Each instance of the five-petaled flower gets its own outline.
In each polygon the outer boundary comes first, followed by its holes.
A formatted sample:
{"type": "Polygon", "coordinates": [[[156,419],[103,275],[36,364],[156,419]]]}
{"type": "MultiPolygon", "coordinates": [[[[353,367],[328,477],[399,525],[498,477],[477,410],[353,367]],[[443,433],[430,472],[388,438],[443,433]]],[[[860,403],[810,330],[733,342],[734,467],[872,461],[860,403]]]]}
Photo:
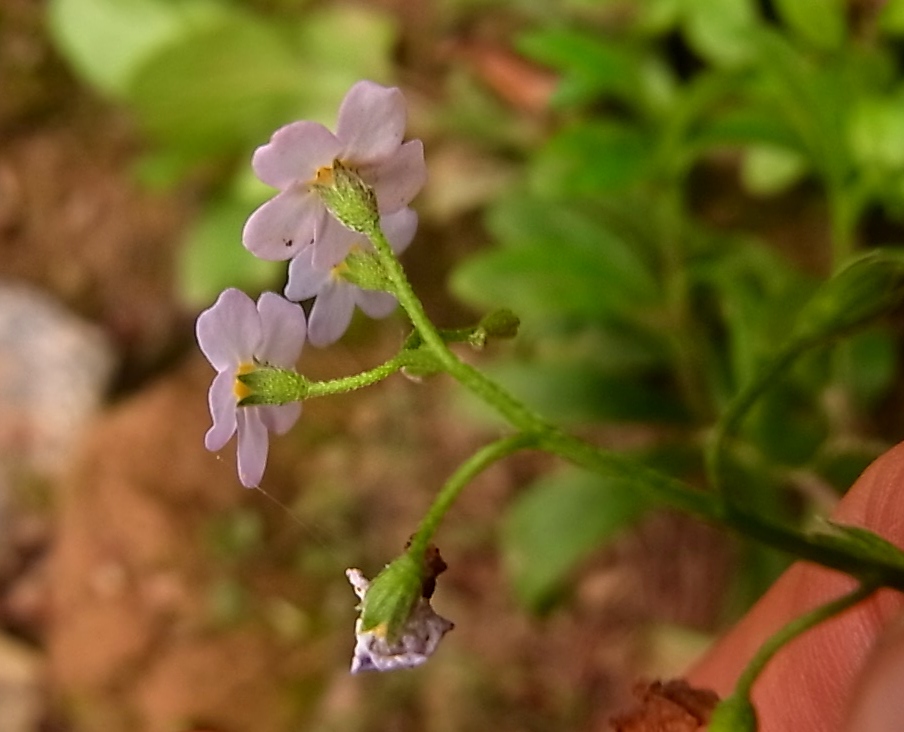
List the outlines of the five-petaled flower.
{"type": "Polygon", "coordinates": [[[404,98],[398,88],[387,88],[370,81],[360,81],[350,89],[340,105],[335,135],[322,125],[309,121],[294,122],[277,130],[269,142],[255,150],[252,163],[255,173],[264,182],[281,192],[258,208],[248,219],[243,232],[243,245],[258,257],[273,260],[290,259],[309,246],[315,246],[311,256],[318,267],[333,266],[344,258],[348,232],[327,210],[314,185],[329,183],[336,160],[343,168],[351,170],[374,192],[380,215],[391,214],[407,206],[427,180],[423,146],[419,139],[402,143],[407,116],[404,98]]]}
{"type": "Polygon", "coordinates": [[[292,369],[299,356],[306,336],[306,319],[301,307],[272,292],[262,293],[256,305],[247,295],[236,289],[227,289],[221,293],[214,305],[199,315],[196,325],[197,340],[203,353],[217,372],[209,390],[209,406],[213,424],[205,436],[205,446],[212,451],[221,449],[237,430],[238,436],[237,459],[239,479],[247,487],[257,487],[263,475],[268,453],[268,431],[283,435],[295,422],[301,413],[301,403],[293,403],[277,406],[238,406],[238,402],[248,394],[248,389],[237,377],[254,369],[257,364],[263,363],[292,369]]]}
{"type": "MultiPolygon", "coordinates": [[[[356,247],[364,251],[372,251],[372,246],[363,235],[345,229],[342,238],[339,258],[319,265],[314,256],[315,247],[307,247],[290,262],[285,296],[294,302],[316,297],[309,316],[308,339],[315,346],[326,346],[338,340],[348,327],[356,305],[371,318],[387,317],[395,309],[397,302],[394,296],[385,292],[363,289],[343,278],[344,258],[356,247]]],[[[410,244],[417,227],[417,214],[408,207],[382,217],[381,227],[394,252],[398,254],[410,244]]]]}

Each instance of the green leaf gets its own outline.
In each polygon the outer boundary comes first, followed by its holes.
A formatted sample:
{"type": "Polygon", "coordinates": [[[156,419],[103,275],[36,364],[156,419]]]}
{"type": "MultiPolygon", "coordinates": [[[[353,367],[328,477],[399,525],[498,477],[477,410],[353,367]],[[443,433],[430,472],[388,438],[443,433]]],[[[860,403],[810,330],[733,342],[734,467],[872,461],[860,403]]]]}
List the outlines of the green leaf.
{"type": "Polygon", "coordinates": [[[898,339],[885,330],[871,329],[855,335],[840,345],[837,360],[842,380],[853,395],[859,405],[866,408],[878,406],[881,400],[887,396],[899,373],[898,339]]]}
{"type": "Polygon", "coordinates": [[[178,264],[179,297],[187,304],[197,306],[209,304],[225,287],[236,287],[253,291],[259,291],[272,284],[284,267],[284,263],[267,261],[255,257],[241,245],[240,238],[243,225],[253,207],[241,201],[227,199],[210,205],[189,231],[178,264]]]}
{"type": "Polygon", "coordinates": [[[649,152],[652,146],[650,140],[636,128],[610,121],[596,121],[577,124],[557,134],[537,153],[530,172],[533,188],[541,195],[568,197],[590,196],[623,190],[641,182],[651,166],[649,152]]]}
{"type": "Polygon", "coordinates": [[[899,170],[904,168],[904,91],[900,91],[893,96],[862,98],[855,103],[849,122],[848,131],[849,142],[854,159],[863,167],[881,170],[899,170]]]}
{"type": "Polygon", "coordinates": [[[562,72],[563,77],[552,100],[559,107],[585,103],[606,94],[629,100],[635,97],[638,91],[637,76],[640,58],[626,46],[587,32],[559,28],[535,31],[524,34],[518,39],[518,49],[530,58],[562,72]]]}
{"type": "Polygon", "coordinates": [[[510,363],[494,366],[489,370],[495,379],[531,407],[555,421],[587,423],[610,421],[681,423],[688,419],[687,411],[669,387],[651,379],[650,383],[645,383],[636,375],[606,373],[591,364],[557,360],[535,363],[510,363]]]}
{"type": "Polygon", "coordinates": [[[779,384],[754,406],[743,427],[743,434],[774,464],[802,466],[812,459],[829,434],[829,426],[825,415],[814,407],[812,395],[792,385],[779,384]]]}
{"type": "Polygon", "coordinates": [[[783,147],[767,145],[756,145],[747,149],[742,160],[741,180],[746,190],[755,195],[768,196],[784,192],[803,178],[809,170],[808,160],[796,151],[783,147]]]}
{"type": "Polygon", "coordinates": [[[776,343],[787,338],[789,325],[788,315],[800,309],[813,289],[813,282],[793,267],[789,261],[759,242],[733,238],[723,241],[713,257],[696,263],[690,270],[691,280],[705,291],[710,291],[720,309],[729,348],[731,384],[736,388],[753,380],[761,367],[774,353],[776,343]]]}
{"type": "Polygon", "coordinates": [[[190,0],[186,2],[162,2],[158,0],[52,0],[48,9],[48,26],[57,46],[81,76],[102,91],[115,96],[125,96],[130,81],[137,68],[164,46],[194,31],[217,24],[228,14],[227,6],[212,0],[190,0]]]}
{"type": "Polygon", "coordinates": [[[846,0],[774,0],[775,9],[781,19],[800,39],[818,49],[829,50],[836,50],[844,43],[846,36],[846,20],[847,4],[846,0]]]}
{"type": "Polygon", "coordinates": [[[540,480],[525,490],[510,507],[504,521],[501,538],[505,565],[517,597],[525,606],[535,611],[546,609],[575,566],[591,552],[616,536],[618,532],[636,521],[646,509],[646,504],[630,486],[613,479],[606,479],[588,473],[569,470],[540,480]]]}
{"type": "Polygon", "coordinates": [[[769,108],[758,104],[752,104],[744,107],[733,107],[716,113],[702,125],[692,138],[694,144],[703,149],[724,146],[743,146],[751,144],[759,144],[792,149],[799,149],[799,139],[796,133],[781,117],[777,117],[769,108]]]}
{"type": "Polygon", "coordinates": [[[637,26],[642,32],[654,35],[666,33],[671,30],[679,22],[683,0],[646,0],[642,3],[637,3],[634,11],[638,13],[637,26]]]}
{"type": "Polygon", "coordinates": [[[295,83],[302,95],[303,107],[298,117],[317,120],[331,127],[335,120],[339,101],[352,85],[360,79],[368,79],[382,83],[390,82],[392,75],[392,57],[398,35],[397,25],[387,13],[359,4],[328,4],[305,16],[290,40],[293,49],[303,60],[305,67],[295,79],[295,83]]]}
{"type": "Polygon", "coordinates": [[[718,66],[727,67],[734,67],[746,62],[751,58],[750,31],[758,25],[759,21],[752,0],[684,0],[684,29],[690,44],[701,56],[718,66]]]}
{"type": "Polygon", "coordinates": [[[749,47],[754,50],[760,77],[758,86],[751,90],[751,98],[764,109],[782,119],[795,134],[797,141],[795,145],[806,151],[811,164],[829,186],[841,186],[850,168],[847,122],[853,101],[861,94],[864,82],[859,66],[844,56],[819,65],[778,33],[758,28],[750,34],[749,47]]]}
{"type": "Polygon", "coordinates": [[[904,35],[904,0],[887,0],[880,12],[878,20],[880,28],[891,35],[904,35]]]}
{"type": "Polygon", "coordinates": [[[136,71],[129,93],[143,127],[154,139],[179,149],[193,158],[245,148],[251,142],[266,139],[279,124],[289,120],[298,104],[304,69],[293,55],[284,37],[275,28],[250,17],[236,16],[211,28],[206,28],[180,38],[161,49],[136,71]]]}
{"type": "Polygon", "coordinates": [[[464,300],[485,307],[507,306],[526,319],[548,320],[565,317],[579,317],[585,319],[605,319],[657,302],[661,294],[636,244],[622,239],[608,230],[597,212],[582,206],[542,202],[522,194],[500,204],[491,212],[490,225],[503,247],[473,257],[458,268],[451,278],[451,289],[464,300]]]}

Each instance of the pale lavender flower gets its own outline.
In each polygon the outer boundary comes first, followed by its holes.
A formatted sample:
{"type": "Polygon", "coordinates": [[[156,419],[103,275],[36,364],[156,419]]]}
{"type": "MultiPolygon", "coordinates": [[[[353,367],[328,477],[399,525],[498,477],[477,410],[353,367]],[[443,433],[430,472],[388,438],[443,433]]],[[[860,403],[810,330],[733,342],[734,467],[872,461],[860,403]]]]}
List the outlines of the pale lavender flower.
{"type": "MultiPolygon", "coordinates": [[[[420,597],[415,603],[397,639],[391,642],[385,637],[385,633],[379,630],[363,631],[361,617],[356,620],[355,628],[356,642],[350,673],[356,674],[365,671],[389,671],[420,666],[434,654],[445,634],[453,628],[454,624],[434,611],[428,599],[420,597]]],[[[359,569],[346,569],[346,575],[356,594],[363,603],[371,583],[359,569]]]]}
{"type": "MultiPolygon", "coordinates": [[[[313,254],[316,247],[306,247],[290,262],[285,296],[294,302],[316,297],[309,317],[308,340],[317,347],[329,345],[339,339],[349,326],[356,305],[371,318],[384,318],[393,312],[397,304],[396,298],[389,293],[362,289],[342,277],[344,259],[356,246],[365,251],[374,250],[364,235],[347,230],[343,247],[337,259],[319,264],[313,254]]],[[[381,220],[381,227],[395,253],[401,253],[410,243],[418,226],[417,214],[408,207],[394,213],[384,215],[381,220]]]]}
{"type": "Polygon", "coordinates": [[[200,348],[217,373],[210,387],[208,397],[213,424],[205,436],[205,447],[213,452],[224,447],[234,433],[238,433],[237,461],[239,478],[246,487],[257,487],[263,475],[268,453],[268,431],[283,435],[297,420],[301,411],[301,404],[238,407],[238,401],[249,395],[249,390],[237,377],[254,369],[257,362],[285,368],[293,368],[299,356],[306,336],[306,322],[303,309],[272,292],[263,293],[256,304],[243,292],[231,288],[222,292],[213,306],[199,315],[196,325],[196,334],[200,348]]]}
{"type": "Polygon", "coordinates": [[[399,89],[385,87],[369,81],[360,81],[351,88],[341,103],[335,134],[320,124],[308,121],[295,122],[276,130],[269,143],[256,149],[252,162],[255,173],[263,182],[282,191],[251,214],[244,228],[243,243],[254,255],[271,260],[288,260],[307,247],[316,243],[313,259],[320,265],[325,262],[335,263],[344,257],[343,248],[350,232],[328,212],[312,185],[330,179],[334,160],[356,172],[365,183],[374,189],[380,214],[390,214],[406,207],[427,180],[423,146],[419,139],[403,143],[407,113],[404,99],[399,89]]]}

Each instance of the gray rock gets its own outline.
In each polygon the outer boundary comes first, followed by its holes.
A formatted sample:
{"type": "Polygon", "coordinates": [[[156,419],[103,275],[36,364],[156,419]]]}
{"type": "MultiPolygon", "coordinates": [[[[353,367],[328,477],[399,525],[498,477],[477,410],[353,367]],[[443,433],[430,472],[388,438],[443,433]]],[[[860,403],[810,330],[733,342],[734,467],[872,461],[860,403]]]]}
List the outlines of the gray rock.
{"type": "Polygon", "coordinates": [[[65,463],[85,423],[98,408],[108,387],[115,363],[113,347],[99,328],[75,316],[45,294],[29,286],[0,281],[0,474],[23,471],[49,477],[56,476],[65,463]]]}

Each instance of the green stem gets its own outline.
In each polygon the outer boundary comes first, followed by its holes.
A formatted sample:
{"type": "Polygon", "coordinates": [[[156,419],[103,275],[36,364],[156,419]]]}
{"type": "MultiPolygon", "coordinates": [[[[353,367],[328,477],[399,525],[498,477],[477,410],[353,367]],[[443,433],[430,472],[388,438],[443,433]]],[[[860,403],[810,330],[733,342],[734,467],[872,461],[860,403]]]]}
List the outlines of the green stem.
{"type": "Polygon", "coordinates": [[[728,510],[736,505],[730,484],[724,480],[726,443],[737,431],[743,419],[760,396],[778,379],[782,376],[786,369],[802,352],[806,348],[806,344],[797,344],[795,347],[785,347],[769,365],[764,369],[735,396],[715,426],[707,448],[706,457],[707,470],[710,483],[714,490],[722,496],[728,510]]]}
{"type": "Polygon", "coordinates": [[[427,315],[419,299],[414,292],[401,266],[383,232],[377,227],[367,233],[377,252],[393,287],[393,291],[424,343],[434,353],[444,370],[482,399],[493,406],[515,426],[526,432],[541,432],[551,427],[539,416],[477,370],[459,359],[449,348],[427,315]]]}
{"type": "Polygon", "coordinates": [[[864,583],[851,592],[816,608],[805,614],[789,622],[770,637],[765,642],[757,651],[739,677],[733,695],[749,699],[751,688],[766,666],[781,648],[811,628],[843,612],[873,594],[877,589],[876,585],[864,583]]]}
{"type": "Polygon", "coordinates": [[[307,381],[305,387],[304,399],[343,393],[359,389],[381,381],[406,366],[406,355],[404,351],[393,358],[378,366],[366,371],[346,377],[324,381],[307,381]]]}
{"type": "Polygon", "coordinates": [[[726,507],[715,494],[692,489],[683,482],[641,465],[622,455],[605,451],[564,433],[553,431],[539,436],[536,448],[548,451],[595,473],[629,481],[636,490],[711,523],[726,526],[739,534],[789,554],[797,559],[809,561],[858,577],[867,575],[871,578],[878,578],[880,584],[904,591],[904,570],[894,561],[884,562],[876,558],[864,560],[839,547],[824,544],[794,530],[768,521],[735,507],[726,507]]]}
{"type": "Polygon", "coordinates": [[[718,522],[722,516],[721,506],[712,494],[692,488],[685,483],[639,463],[624,455],[602,449],[558,430],[551,429],[539,436],[537,447],[556,455],[597,474],[619,478],[629,482],[640,492],[651,498],[710,522],[718,522]]]}
{"type": "Polygon", "coordinates": [[[494,463],[522,449],[533,446],[536,441],[533,435],[521,433],[497,440],[481,448],[462,464],[458,468],[442,487],[411,539],[409,552],[415,556],[422,556],[443,517],[457,498],[463,488],[480,473],[494,463]]]}

